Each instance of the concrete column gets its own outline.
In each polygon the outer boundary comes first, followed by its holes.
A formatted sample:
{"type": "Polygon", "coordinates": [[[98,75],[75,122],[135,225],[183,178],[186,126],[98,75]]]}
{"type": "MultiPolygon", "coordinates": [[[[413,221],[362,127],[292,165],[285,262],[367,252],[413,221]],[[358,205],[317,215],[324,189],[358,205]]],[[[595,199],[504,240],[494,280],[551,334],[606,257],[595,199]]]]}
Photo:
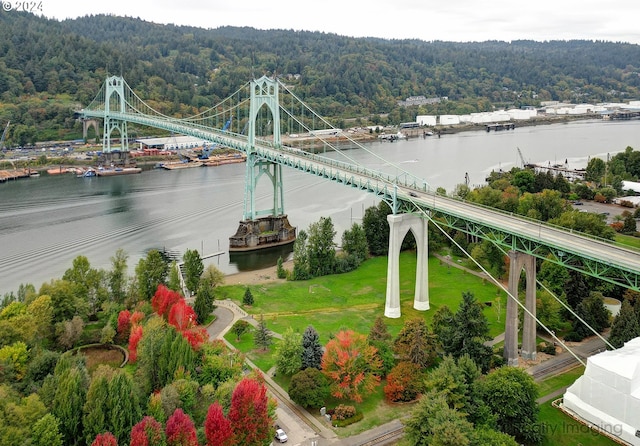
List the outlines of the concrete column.
{"type": "MultiPolygon", "coordinates": [[[[509,281],[509,293],[518,299],[518,288],[521,272],[524,267],[526,275],[526,291],[525,306],[535,317],[536,311],[536,265],[534,256],[510,250],[509,255],[510,260],[509,281]]],[[[518,366],[518,322],[519,305],[509,296],[507,303],[507,310],[505,332],[504,356],[508,365],[518,366]]],[[[536,326],[535,319],[525,312],[523,326],[522,357],[526,359],[536,359],[536,326]]]]}
{"type": "Polygon", "coordinates": [[[401,316],[400,302],[399,267],[399,256],[402,242],[408,231],[412,230],[416,240],[417,250],[416,284],[414,296],[414,308],[421,311],[429,310],[428,277],[428,248],[427,221],[419,216],[408,214],[387,215],[390,228],[389,243],[385,316],[392,318],[397,318],[401,316]]]}
{"type": "MultiPolygon", "coordinates": [[[[526,286],[525,308],[534,316],[536,315],[536,265],[535,258],[530,255],[522,254],[525,258],[526,286]]],[[[537,355],[536,344],[536,320],[525,311],[524,315],[521,356],[525,359],[535,360],[537,355]]]]}
{"type": "Polygon", "coordinates": [[[414,230],[414,235],[416,240],[417,252],[416,281],[416,285],[414,299],[414,309],[421,311],[427,311],[430,307],[429,301],[428,278],[428,221],[423,218],[412,216],[416,220],[414,226],[418,230],[414,230]]]}
{"type": "MultiPolygon", "coordinates": [[[[508,295],[507,302],[505,328],[504,351],[504,357],[509,366],[518,366],[518,304],[508,295]]],[[[518,285],[520,273],[522,267],[517,260],[518,253],[514,251],[509,252],[510,263],[508,289],[510,295],[518,298],[518,285]]]]}
{"type": "Polygon", "coordinates": [[[385,310],[384,315],[390,318],[399,318],[401,315],[399,286],[399,256],[402,240],[399,236],[399,228],[402,221],[402,215],[395,215],[391,214],[386,217],[390,226],[388,260],[386,296],[385,310]]]}

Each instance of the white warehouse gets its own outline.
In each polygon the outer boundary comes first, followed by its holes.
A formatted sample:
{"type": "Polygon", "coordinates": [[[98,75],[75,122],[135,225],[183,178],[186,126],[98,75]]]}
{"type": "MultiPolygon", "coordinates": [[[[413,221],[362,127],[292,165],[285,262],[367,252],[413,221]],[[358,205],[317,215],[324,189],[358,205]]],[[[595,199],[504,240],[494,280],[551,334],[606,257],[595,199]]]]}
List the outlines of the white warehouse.
{"type": "Polygon", "coordinates": [[[616,350],[603,352],[587,358],[587,366],[583,376],[579,377],[574,384],[569,387],[564,395],[562,406],[566,412],[576,415],[587,423],[611,434],[634,446],[640,446],[640,337],[627,342],[623,347],[616,350]]]}
{"type": "Polygon", "coordinates": [[[433,115],[420,115],[416,116],[416,122],[421,126],[436,126],[437,122],[437,116],[433,115]]]}

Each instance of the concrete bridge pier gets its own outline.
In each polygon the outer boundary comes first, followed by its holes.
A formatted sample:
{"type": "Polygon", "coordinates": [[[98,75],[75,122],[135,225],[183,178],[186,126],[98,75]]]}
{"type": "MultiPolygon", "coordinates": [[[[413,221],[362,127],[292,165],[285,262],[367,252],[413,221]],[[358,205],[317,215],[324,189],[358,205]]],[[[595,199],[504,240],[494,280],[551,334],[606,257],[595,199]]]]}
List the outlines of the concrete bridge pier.
{"type": "Polygon", "coordinates": [[[385,311],[385,316],[391,318],[399,318],[401,314],[400,302],[399,263],[399,256],[402,243],[408,231],[412,231],[417,245],[416,287],[414,297],[414,308],[420,311],[429,310],[428,281],[428,221],[413,214],[391,214],[386,217],[390,226],[387,280],[385,311]]]}
{"type": "MultiPolygon", "coordinates": [[[[536,315],[536,264],[534,256],[514,251],[509,252],[510,263],[508,288],[511,295],[518,298],[518,288],[521,272],[524,268],[526,277],[525,307],[532,315],[536,315]]],[[[504,358],[510,366],[518,366],[518,343],[519,305],[512,298],[508,296],[507,307],[504,348],[504,358]]],[[[524,314],[521,355],[524,359],[536,359],[536,323],[534,318],[525,312],[524,314]]]]}

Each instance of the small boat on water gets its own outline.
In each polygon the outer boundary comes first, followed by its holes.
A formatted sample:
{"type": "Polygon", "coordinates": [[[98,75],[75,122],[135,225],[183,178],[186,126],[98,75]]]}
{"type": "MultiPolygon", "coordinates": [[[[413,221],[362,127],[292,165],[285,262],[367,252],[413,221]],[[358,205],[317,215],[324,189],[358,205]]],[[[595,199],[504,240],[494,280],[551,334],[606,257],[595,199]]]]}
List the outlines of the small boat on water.
{"type": "Polygon", "coordinates": [[[380,139],[392,142],[397,141],[395,140],[407,139],[407,135],[406,134],[399,131],[395,134],[381,134],[377,137],[380,139]]]}
{"type": "Polygon", "coordinates": [[[80,178],[88,178],[97,176],[97,174],[96,170],[92,168],[89,168],[77,174],[77,177],[80,178]]]}

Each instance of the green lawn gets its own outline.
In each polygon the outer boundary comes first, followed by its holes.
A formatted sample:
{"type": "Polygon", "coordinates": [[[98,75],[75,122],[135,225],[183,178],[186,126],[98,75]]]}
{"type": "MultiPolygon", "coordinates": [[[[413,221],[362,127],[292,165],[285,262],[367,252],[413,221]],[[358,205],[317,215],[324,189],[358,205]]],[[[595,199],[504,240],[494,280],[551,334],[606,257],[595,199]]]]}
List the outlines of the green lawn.
{"type": "Polygon", "coordinates": [[[640,238],[628,235],[621,234],[617,233],[615,236],[615,241],[617,244],[636,249],[640,249],[640,238]]]}
{"type": "Polygon", "coordinates": [[[551,401],[540,405],[539,424],[543,434],[542,446],[574,446],[578,445],[587,446],[615,446],[617,443],[601,435],[569,417],[559,409],[553,407],[551,401]]]}
{"type": "MultiPolygon", "coordinates": [[[[282,334],[289,326],[302,333],[310,323],[320,333],[321,342],[326,343],[332,335],[342,329],[351,329],[366,335],[376,317],[384,314],[387,261],[386,257],[368,259],[358,270],[348,273],[317,278],[307,281],[297,281],[261,285],[250,288],[255,301],[247,311],[254,315],[263,314],[270,330],[282,334]]],[[[469,273],[443,264],[436,258],[429,258],[429,288],[431,309],[423,313],[412,309],[415,280],[416,253],[402,253],[400,285],[402,318],[384,320],[393,336],[398,333],[406,319],[412,317],[424,317],[429,324],[434,314],[441,305],[448,305],[455,313],[464,291],[472,291],[479,302],[492,304],[483,310],[489,321],[491,337],[503,333],[506,304],[506,294],[502,291],[498,294],[496,286],[469,273]],[[495,301],[499,295],[499,306],[495,301]]],[[[219,293],[241,304],[246,287],[242,285],[221,286],[219,293]]]]}
{"type": "Polygon", "coordinates": [[[573,384],[578,377],[583,375],[585,368],[582,366],[578,366],[562,374],[547,379],[539,383],[539,396],[542,397],[566,386],[573,384]]]}

